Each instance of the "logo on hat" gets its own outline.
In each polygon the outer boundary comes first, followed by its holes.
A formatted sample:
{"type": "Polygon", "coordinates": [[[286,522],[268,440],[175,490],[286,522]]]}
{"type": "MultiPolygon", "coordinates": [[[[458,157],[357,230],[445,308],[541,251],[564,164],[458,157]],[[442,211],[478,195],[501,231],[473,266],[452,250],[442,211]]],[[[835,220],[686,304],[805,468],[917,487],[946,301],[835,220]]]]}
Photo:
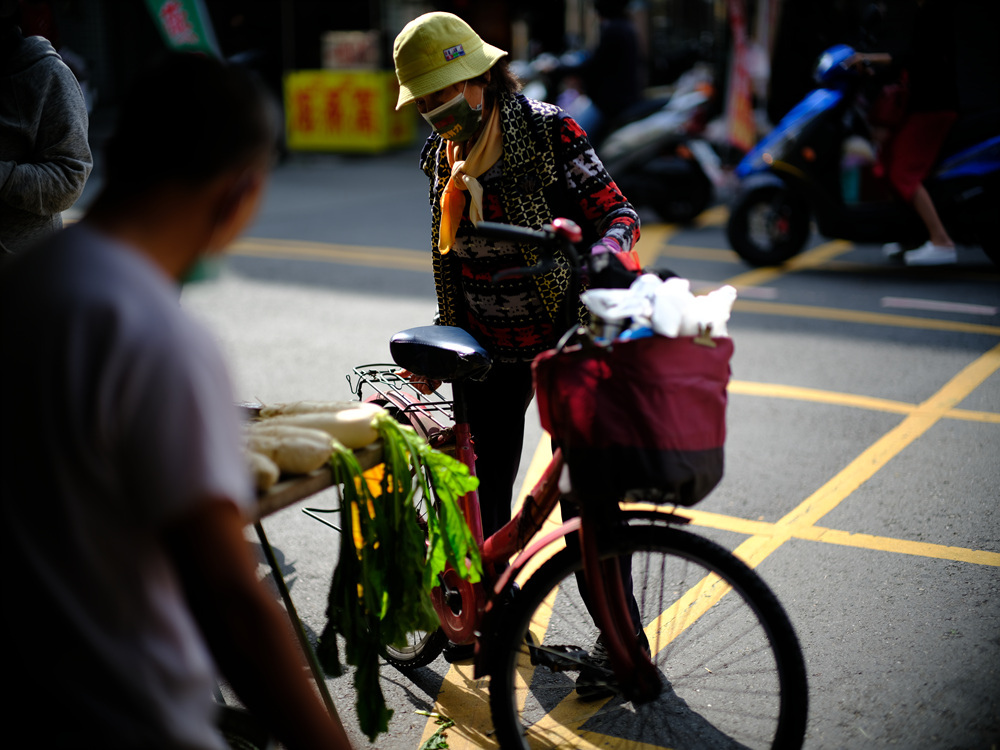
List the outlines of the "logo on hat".
{"type": "Polygon", "coordinates": [[[449,62],[457,58],[465,55],[464,46],[460,44],[444,50],[443,52],[445,60],[449,62]]]}

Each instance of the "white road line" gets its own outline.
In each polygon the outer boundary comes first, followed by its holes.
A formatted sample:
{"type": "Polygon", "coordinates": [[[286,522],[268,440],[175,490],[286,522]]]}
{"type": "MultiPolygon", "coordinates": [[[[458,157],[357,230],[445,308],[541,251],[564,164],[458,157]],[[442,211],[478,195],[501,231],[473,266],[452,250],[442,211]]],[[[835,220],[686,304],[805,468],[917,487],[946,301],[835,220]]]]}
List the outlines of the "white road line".
{"type": "MultiPolygon", "coordinates": [[[[752,299],[773,300],[778,298],[778,290],[773,287],[753,286],[748,285],[738,287],[738,297],[752,299]]],[[[694,294],[700,294],[709,292],[719,288],[726,282],[689,279],[690,285],[694,294]]]]}
{"type": "Polygon", "coordinates": [[[739,297],[745,299],[773,300],[778,298],[778,290],[773,287],[751,286],[742,286],[737,288],[739,297]]]}
{"type": "Polygon", "coordinates": [[[884,297],[880,300],[881,306],[885,308],[907,309],[944,312],[950,312],[983,316],[995,316],[999,312],[997,307],[945,301],[914,298],[884,297]]]}

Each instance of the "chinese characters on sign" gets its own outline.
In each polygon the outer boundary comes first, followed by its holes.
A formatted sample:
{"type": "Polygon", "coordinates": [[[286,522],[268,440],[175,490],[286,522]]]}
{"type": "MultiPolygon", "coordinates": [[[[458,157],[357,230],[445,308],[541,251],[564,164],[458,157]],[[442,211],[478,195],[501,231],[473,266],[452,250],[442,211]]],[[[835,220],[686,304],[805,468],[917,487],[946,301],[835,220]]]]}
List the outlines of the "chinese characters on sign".
{"type": "Polygon", "coordinates": [[[297,71],[286,75],[285,91],[288,147],[292,149],[363,151],[375,151],[412,142],[415,132],[415,119],[411,111],[396,112],[394,108],[398,92],[398,85],[393,71],[297,71]]]}
{"type": "Polygon", "coordinates": [[[174,0],[170,0],[162,5],[159,11],[159,17],[162,25],[173,42],[178,45],[188,45],[197,43],[198,39],[186,11],[181,3],[174,0]]]}
{"type": "Polygon", "coordinates": [[[199,52],[219,57],[219,50],[211,23],[202,0],[146,0],[146,4],[167,46],[174,50],[188,52],[199,52]]]}

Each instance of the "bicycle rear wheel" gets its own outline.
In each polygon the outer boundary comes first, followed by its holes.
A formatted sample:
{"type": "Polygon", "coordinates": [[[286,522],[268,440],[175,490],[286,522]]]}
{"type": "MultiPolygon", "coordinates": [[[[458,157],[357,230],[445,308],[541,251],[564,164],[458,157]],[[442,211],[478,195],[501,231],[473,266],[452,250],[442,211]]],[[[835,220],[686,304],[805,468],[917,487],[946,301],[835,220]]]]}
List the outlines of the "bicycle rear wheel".
{"type": "Polygon", "coordinates": [[[635,525],[622,528],[616,542],[602,550],[601,556],[631,560],[633,587],[653,659],[661,674],[662,692],[651,702],[636,706],[621,695],[610,668],[594,670],[591,652],[599,633],[581,598],[575,575],[583,567],[579,556],[563,549],[525,583],[493,645],[497,655],[490,682],[491,711],[501,748],[589,747],[698,748],[800,748],[806,726],[807,692],[805,668],[797,638],[777,599],[757,574],[720,545],[687,532],[659,525],[635,525]],[[596,685],[614,695],[596,700],[583,699],[596,685]]]}
{"type": "MultiPolygon", "coordinates": [[[[381,655],[389,664],[403,672],[410,671],[430,664],[441,654],[449,639],[441,628],[430,631],[414,631],[408,634],[407,643],[400,645],[383,644],[381,655]]],[[[419,486],[413,497],[418,520],[426,532],[426,528],[428,509],[427,500],[419,486]]],[[[406,414],[397,407],[385,404],[385,408],[396,421],[407,426],[415,426],[406,414]]]]}

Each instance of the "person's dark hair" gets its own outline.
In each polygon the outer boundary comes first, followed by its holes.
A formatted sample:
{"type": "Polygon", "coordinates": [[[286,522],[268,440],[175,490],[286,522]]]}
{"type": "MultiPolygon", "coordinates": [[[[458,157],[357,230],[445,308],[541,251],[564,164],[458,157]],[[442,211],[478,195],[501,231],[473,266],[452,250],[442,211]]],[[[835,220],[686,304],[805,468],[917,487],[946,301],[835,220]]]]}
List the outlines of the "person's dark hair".
{"type": "MultiPolygon", "coordinates": [[[[522,87],[521,82],[510,68],[507,57],[503,57],[498,60],[490,70],[491,77],[485,88],[486,102],[491,105],[504,96],[512,96],[520,91],[522,87]]],[[[485,76],[480,76],[471,80],[481,83],[485,81],[485,76]]]]}
{"type": "Polygon", "coordinates": [[[6,26],[11,25],[17,25],[20,21],[20,3],[16,0],[0,0],[0,25],[6,26]]]}
{"type": "Polygon", "coordinates": [[[126,195],[135,195],[158,185],[173,182],[195,185],[204,183],[229,169],[247,165],[271,152],[276,144],[277,122],[273,103],[261,84],[246,71],[206,56],[172,52],[136,79],[122,103],[116,128],[104,151],[106,188],[110,192],[126,195]]]}
{"type": "Polygon", "coordinates": [[[627,10],[630,0],[595,0],[594,5],[595,9],[600,17],[609,19],[618,18],[623,18],[627,16],[627,10]]]}

